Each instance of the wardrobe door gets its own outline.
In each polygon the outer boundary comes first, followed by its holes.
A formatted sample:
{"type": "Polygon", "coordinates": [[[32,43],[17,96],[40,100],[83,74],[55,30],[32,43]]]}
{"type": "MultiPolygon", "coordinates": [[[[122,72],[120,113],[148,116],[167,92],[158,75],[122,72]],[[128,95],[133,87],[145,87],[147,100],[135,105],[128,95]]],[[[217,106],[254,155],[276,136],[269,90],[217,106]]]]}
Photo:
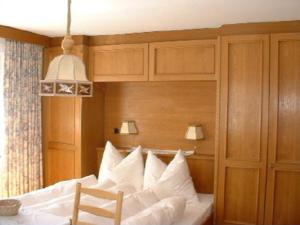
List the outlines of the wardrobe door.
{"type": "Polygon", "coordinates": [[[226,36],[221,39],[221,66],[220,89],[220,128],[218,160],[218,177],[216,217],[217,224],[262,224],[264,215],[264,207],[266,176],[266,155],[267,151],[268,113],[269,71],[269,35],[247,35],[245,36],[226,36]]]}
{"type": "Polygon", "coordinates": [[[268,164],[268,184],[265,224],[300,224],[299,207],[300,209],[300,33],[295,34],[275,34],[271,36],[271,65],[270,88],[270,112],[268,164]]]}

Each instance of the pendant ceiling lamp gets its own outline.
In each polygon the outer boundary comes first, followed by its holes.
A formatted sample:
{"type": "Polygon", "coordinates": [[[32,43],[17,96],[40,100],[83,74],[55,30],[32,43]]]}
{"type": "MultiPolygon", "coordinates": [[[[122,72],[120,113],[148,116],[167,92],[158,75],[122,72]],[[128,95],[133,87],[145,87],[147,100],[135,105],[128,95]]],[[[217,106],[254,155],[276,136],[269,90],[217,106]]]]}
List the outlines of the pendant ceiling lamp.
{"type": "Polygon", "coordinates": [[[87,79],[86,72],[84,64],[80,58],[71,54],[71,50],[74,43],[71,36],[70,32],[71,18],[71,0],[68,0],[68,8],[67,27],[67,31],[62,43],[63,54],[54,58],[50,63],[48,69],[45,79],[40,81],[40,96],[69,96],[92,97],[92,83],[87,79]]]}

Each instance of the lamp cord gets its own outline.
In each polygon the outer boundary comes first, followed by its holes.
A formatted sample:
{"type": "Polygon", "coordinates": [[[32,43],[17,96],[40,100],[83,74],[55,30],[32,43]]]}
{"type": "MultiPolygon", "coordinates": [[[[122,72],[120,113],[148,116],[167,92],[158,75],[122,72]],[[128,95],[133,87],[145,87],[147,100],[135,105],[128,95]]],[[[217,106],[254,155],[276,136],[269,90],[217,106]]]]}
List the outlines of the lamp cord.
{"type": "Polygon", "coordinates": [[[67,29],[66,34],[63,40],[62,41],[62,47],[64,54],[70,54],[71,52],[72,47],[74,43],[74,41],[73,41],[70,33],[71,19],[71,0],[68,0],[68,6],[67,23],[67,29]]]}
{"type": "Polygon", "coordinates": [[[70,33],[71,19],[71,0],[68,0],[68,7],[67,22],[67,34],[69,37],[70,33]]]}

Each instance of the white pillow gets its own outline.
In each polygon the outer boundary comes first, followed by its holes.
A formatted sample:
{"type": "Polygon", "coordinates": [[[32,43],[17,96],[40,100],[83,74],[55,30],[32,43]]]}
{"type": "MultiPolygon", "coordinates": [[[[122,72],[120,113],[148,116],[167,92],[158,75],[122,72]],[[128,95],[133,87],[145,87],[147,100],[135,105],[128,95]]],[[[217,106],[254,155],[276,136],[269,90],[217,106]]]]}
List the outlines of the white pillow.
{"type": "Polygon", "coordinates": [[[99,175],[99,183],[107,187],[112,186],[115,184],[119,185],[123,183],[133,186],[137,191],[142,189],[143,184],[144,170],[144,166],[142,152],[141,147],[139,146],[125,158],[119,153],[117,149],[115,149],[110,142],[107,142],[103,156],[103,166],[101,162],[101,165],[99,175]]]}
{"type": "Polygon", "coordinates": [[[167,166],[167,165],[155,156],[152,152],[153,151],[148,151],[145,165],[144,182],[144,189],[148,188],[152,186],[157,183],[163,172],[166,170],[167,166]]]}
{"type": "Polygon", "coordinates": [[[139,146],[125,158],[114,168],[111,170],[110,175],[110,179],[116,183],[118,184],[122,183],[126,183],[130,184],[135,187],[137,191],[141,190],[143,186],[144,169],[144,165],[141,146],[139,146]]]}
{"type": "Polygon", "coordinates": [[[105,147],[102,159],[100,166],[98,178],[98,182],[101,184],[103,184],[109,177],[109,171],[111,170],[117,165],[124,159],[124,156],[118,152],[118,150],[112,145],[110,141],[107,141],[105,147]]]}
{"type": "Polygon", "coordinates": [[[185,209],[186,203],[185,199],[182,197],[170,197],[172,198],[167,198],[162,200],[142,211],[126,219],[126,220],[122,221],[122,225],[134,225],[138,224],[141,225],[168,225],[172,224],[176,221],[182,216],[185,209]]]}
{"type": "MultiPolygon", "coordinates": [[[[145,175],[144,180],[151,180],[150,184],[146,182],[148,188],[152,189],[157,196],[161,199],[173,196],[182,196],[186,198],[186,200],[191,200],[198,199],[189,171],[188,165],[183,153],[179,150],[173,159],[161,174],[162,165],[160,169],[156,170],[151,166],[146,166],[145,171],[145,175]],[[156,182],[152,182],[154,177],[160,177],[156,182]],[[151,171],[146,171],[151,168],[151,171]],[[153,173],[157,172],[157,174],[153,173]],[[149,177],[149,173],[151,176],[149,177]]],[[[154,155],[149,152],[148,153],[146,164],[151,163],[155,165],[161,165],[163,162],[154,155]],[[150,157],[148,163],[148,156],[150,157]]]]}

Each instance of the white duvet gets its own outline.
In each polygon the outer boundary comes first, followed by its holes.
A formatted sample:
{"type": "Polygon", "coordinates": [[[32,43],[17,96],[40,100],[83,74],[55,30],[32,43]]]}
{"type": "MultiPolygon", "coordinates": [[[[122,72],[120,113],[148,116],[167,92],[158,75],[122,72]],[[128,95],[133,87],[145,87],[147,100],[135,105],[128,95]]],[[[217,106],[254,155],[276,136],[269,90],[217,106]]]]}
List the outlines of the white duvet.
{"type": "MultiPolygon", "coordinates": [[[[17,224],[24,225],[67,225],[72,215],[75,189],[75,183],[80,182],[84,187],[103,188],[103,186],[99,185],[96,177],[93,175],[82,178],[61,182],[43,189],[17,197],[22,203],[19,215],[11,217],[0,217],[0,225],[13,225],[17,224]]],[[[185,199],[179,196],[169,197],[161,200],[150,190],[145,190],[136,192],[134,187],[127,185],[116,185],[106,189],[113,191],[122,190],[125,195],[123,203],[122,218],[122,224],[127,225],[143,224],[148,225],[158,225],[162,224],[166,225],[174,223],[183,213],[185,208],[185,199]]],[[[96,205],[110,209],[114,208],[114,203],[84,195],[81,198],[81,202],[87,204],[96,205]]],[[[96,224],[113,224],[113,220],[97,217],[83,212],[79,214],[79,220],[96,224]]]]}

